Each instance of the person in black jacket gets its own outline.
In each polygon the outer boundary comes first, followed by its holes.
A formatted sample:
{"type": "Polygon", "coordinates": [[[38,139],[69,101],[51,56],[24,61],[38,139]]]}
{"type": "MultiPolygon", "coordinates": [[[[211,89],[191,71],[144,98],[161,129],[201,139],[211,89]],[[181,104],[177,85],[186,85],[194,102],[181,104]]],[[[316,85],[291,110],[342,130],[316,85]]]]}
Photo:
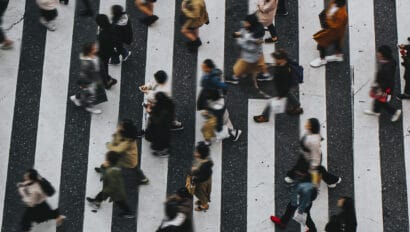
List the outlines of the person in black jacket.
{"type": "Polygon", "coordinates": [[[194,211],[206,211],[209,207],[210,197],[212,185],[212,170],[213,162],[209,156],[210,151],[209,147],[203,142],[199,142],[194,153],[194,159],[193,164],[191,170],[192,182],[196,185],[194,195],[199,199],[195,203],[197,206],[194,211]]]}
{"type": "Polygon", "coordinates": [[[111,77],[108,72],[108,66],[109,60],[114,54],[114,48],[120,46],[119,44],[121,43],[114,30],[107,16],[103,14],[98,14],[96,18],[96,22],[99,27],[99,33],[97,37],[99,45],[99,50],[98,54],[100,59],[100,68],[102,79],[104,83],[106,89],[110,89],[114,85],[117,83],[117,80],[111,77]]]}
{"type": "Polygon", "coordinates": [[[122,55],[122,61],[124,62],[128,59],[131,54],[131,52],[124,47],[124,43],[130,45],[132,41],[132,28],[131,23],[129,17],[121,5],[112,5],[111,9],[113,17],[112,18],[112,23],[114,31],[121,40],[115,48],[115,50],[110,62],[112,64],[119,64],[120,62],[119,56],[122,55]]]}
{"type": "Polygon", "coordinates": [[[172,100],[163,92],[159,92],[155,94],[155,102],[151,110],[147,128],[145,132],[145,138],[151,142],[151,147],[153,151],[153,155],[161,157],[168,157],[169,155],[168,151],[170,146],[171,131],[170,130],[172,123],[174,119],[175,106],[172,100]]]}
{"type": "Polygon", "coordinates": [[[354,203],[353,199],[349,197],[342,197],[338,199],[337,205],[342,211],[338,214],[331,217],[325,228],[325,231],[330,232],[356,232],[357,226],[357,222],[355,210],[354,203]]]}
{"type": "MultiPolygon", "coordinates": [[[[282,98],[287,97],[287,114],[303,114],[303,108],[301,108],[298,99],[291,93],[292,83],[291,73],[291,69],[288,63],[288,57],[284,49],[278,49],[278,50],[271,54],[276,63],[274,77],[274,81],[277,93],[277,98],[281,99],[282,98]]],[[[263,111],[262,115],[254,116],[254,121],[258,123],[264,122],[268,122],[271,111],[270,103],[268,103],[263,111]]]]}
{"type": "Polygon", "coordinates": [[[370,115],[379,116],[381,109],[385,110],[392,116],[390,121],[394,122],[398,120],[401,115],[401,109],[396,109],[389,103],[390,97],[394,89],[395,83],[396,66],[396,62],[393,57],[391,48],[386,45],[381,45],[377,50],[377,72],[375,82],[372,87],[370,95],[374,98],[372,110],[365,110],[364,113],[370,115]]]}

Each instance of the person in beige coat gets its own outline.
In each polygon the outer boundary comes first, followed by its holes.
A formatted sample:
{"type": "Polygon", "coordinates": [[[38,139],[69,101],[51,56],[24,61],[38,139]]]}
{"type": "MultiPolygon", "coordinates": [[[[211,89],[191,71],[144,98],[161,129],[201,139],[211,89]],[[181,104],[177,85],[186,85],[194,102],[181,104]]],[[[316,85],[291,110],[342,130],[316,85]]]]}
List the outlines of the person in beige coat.
{"type": "Polygon", "coordinates": [[[199,37],[199,28],[204,24],[208,24],[209,22],[208,14],[204,0],[183,0],[182,5],[182,11],[184,18],[183,27],[182,25],[181,33],[190,41],[186,44],[191,48],[196,48],[202,45],[202,43],[199,37]]]}
{"type": "MultiPolygon", "coordinates": [[[[136,141],[137,135],[137,129],[131,120],[125,119],[118,124],[116,133],[113,134],[113,140],[106,144],[108,150],[113,151],[119,154],[120,156],[117,166],[122,167],[120,168],[134,169],[136,173],[137,177],[137,184],[147,184],[149,181],[142,171],[138,166],[138,150],[136,141]]],[[[96,167],[95,171],[101,174],[108,165],[104,162],[100,167],[96,167]]]]}
{"type": "Polygon", "coordinates": [[[265,43],[274,43],[278,41],[277,36],[277,34],[275,26],[273,23],[273,21],[276,15],[278,0],[259,0],[257,5],[257,9],[256,14],[261,24],[268,29],[271,35],[271,38],[265,39],[265,43]]]}

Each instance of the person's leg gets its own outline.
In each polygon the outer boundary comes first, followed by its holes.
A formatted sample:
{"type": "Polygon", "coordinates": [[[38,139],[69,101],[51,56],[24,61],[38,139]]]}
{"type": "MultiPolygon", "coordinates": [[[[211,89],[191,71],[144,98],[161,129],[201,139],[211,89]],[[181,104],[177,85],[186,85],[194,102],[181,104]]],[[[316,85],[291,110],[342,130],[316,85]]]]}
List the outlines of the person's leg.
{"type": "Polygon", "coordinates": [[[309,229],[309,232],[317,232],[317,229],[311,217],[310,210],[312,206],[312,203],[307,209],[306,214],[307,212],[307,216],[306,225],[309,229]]]}
{"type": "Polygon", "coordinates": [[[338,182],[339,179],[340,178],[330,173],[322,166],[319,167],[319,172],[321,175],[324,182],[328,185],[332,185],[338,182]]]}
{"type": "Polygon", "coordinates": [[[112,54],[110,64],[119,64],[120,62],[120,57],[119,59],[120,54],[120,50],[119,49],[121,48],[115,48],[114,51],[113,56],[112,54]]]}
{"type": "Polygon", "coordinates": [[[234,128],[234,127],[230,119],[228,110],[226,109],[224,113],[223,118],[224,123],[223,124],[227,126],[228,129],[233,130],[234,128]]]}
{"type": "Polygon", "coordinates": [[[405,82],[404,93],[405,94],[409,96],[410,96],[410,75],[406,75],[408,71],[409,73],[410,71],[410,70],[407,71],[406,69],[405,74],[405,79],[404,77],[405,82]]]}
{"type": "Polygon", "coordinates": [[[223,127],[224,122],[223,118],[225,109],[226,108],[219,110],[212,110],[213,115],[217,118],[217,123],[216,130],[217,132],[221,132],[223,127]]]}
{"type": "Polygon", "coordinates": [[[1,0],[0,3],[0,26],[2,23],[2,18],[8,6],[9,2],[9,0],[1,0]]]}
{"type": "Polygon", "coordinates": [[[265,107],[262,113],[263,116],[267,119],[269,119],[270,118],[271,110],[270,102],[268,102],[265,107]]]}
{"type": "Polygon", "coordinates": [[[274,24],[273,23],[271,24],[267,27],[270,33],[272,38],[276,38],[277,36],[277,34],[276,29],[274,24]]]}
{"type": "Polygon", "coordinates": [[[296,97],[290,92],[292,91],[289,91],[288,95],[287,93],[287,98],[288,104],[294,108],[300,108],[300,103],[296,97]]]}
{"type": "Polygon", "coordinates": [[[286,1],[284,0],[280,0],[278,1],[278,5],[277,14],[280,15],[287,15],[288,13],[287,9],[286,8],[286,1]]]}
{"type": "Polygon", "coordinates": [[[297,208],[297,206],[294,206],[289,202],[286,209],[285,213],[281,216],[281,221],[283,225],[284,223],[285,227],[293,216],[297,208]]]}
{"type": "Polygon", "coordinates": [[[382,109],[383,107],[386,111],[387,112],[391,115],[395,115],[393,114],[397,111],[396,110],[390,103],[386,102],[385,103],[381,103],[382,109]]]}
{"type": "Polygon", "coordinates": [[[380,102],[376,100],[373,100],[373,112],[378,113],[380,113],[380,111],[382,107],[380,102]]]}
{"type": "Polygon", "coordinates": [[[143,172],[140,168],[141,167],[136,166],[138,167],[135,167],[134,169],[136,173],[137,181],[140,182],[146,182],[147,180],[147,178],[143,172]]]}
{"type": "Polygon", "coordinates": [[[123,201],[117,201],[115,202],[123,212],[120,214],[125,215],[130,215],[132,213],[130,208],[128,204],[125,200],[121,200],[123,201]]]}
{"type": "Polygon", "coordinates": [[[0,44],[5,42],[6,38],[5,34],[4,33],[2,26],[1,28],[1,23],[0,26],[0,44]]]}
{"type": "Polygon", "coordinates": [[[325,59],[326,53],[326,48],[319,45],[317,45],[317,49],[319,50],[320,57],[321,59],[325,59]]]}
{"type": "Polygon", "coordinates": [[[25,232],[29,232],[32,226],[32,218],[33,208],[31,207],[26,207],[25,211],[22,218],[21,223],[22,231],[25,232]]]}

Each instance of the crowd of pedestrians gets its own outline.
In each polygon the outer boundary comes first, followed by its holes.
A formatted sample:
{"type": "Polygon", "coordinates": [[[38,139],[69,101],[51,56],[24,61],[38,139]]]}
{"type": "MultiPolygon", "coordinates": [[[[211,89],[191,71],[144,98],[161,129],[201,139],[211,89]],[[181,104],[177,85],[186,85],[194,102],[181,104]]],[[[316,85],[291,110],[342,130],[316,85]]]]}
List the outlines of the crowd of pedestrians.
{"type": "MultiPolygon", "coordinates": [[[[285,0],[259,0],[255,8],[255,13],[244,16],[240,29],[233,35],[241,52],[239,57],[232,68],[232,76],[224,78],[223,73],[211,59],[203,60],[201,66],[203,74],[200,83],[200,92],[197,99],[197,109],[204,119],[201,129],[203,140],[195,146],[192,165],[189,169],[185,184],[181,182],[181,189],[168,197],[165,203],[165,218],[159,225],[158,232],[175,231],[183,232],[192,229],[192,211],[206,211],[210,208],[212,183],[212,170],[213,164],[210,148],[213,144],[229,138],[234,142],[240,138],[242,131],[232,125],[227,107],[229,87],[227,83],[238,84],[245,78],[251,78],[256,89],[260,81],[272,81],[277,94],[268,101],[262,113],[253,117],[255,123],[267,123],[272,115],[285,112],[290,115],[303,114],[303,109],[297,97],[298,85],[303,83],[303,68],[283,49],[277,49],[271,55],[274,60],[273,72],[269,72],[263,53],[263,44],[276,43],[280,37],[277,33],[274,20],[277,15],[284,16],[288,15],[285,0]],[[270,37],[265,39],[265,30],[269,31],[270,37]],[[194,202],[194,195],[198,200],[194,202]]],[[[111,141],[106,144],[107,152],[102,164],[94,168],[103,182],[103,189],[94,196],[85,198],[95,210],[99,209],[102,202],[109,199],[115,202],[121,209],[120,217],[133,218],[135,214],[128,204],[122,172],[123,169],[132,169],[137,178],[136,185],[149,184],[149,180],[139,167],[137,140],[142,137],[151,143],[152,155],[159,157],[168,157],[170,153],[172,131],[183,130],[183,125],[176,117],[176,105],[168,89],[168,73],[159,69],[153,76],[153,80],[138,88],[146,96],[141,108],[145,112],[146,126],[139,132],[133,120],[127,119],[120,121],[111,141]]],[[[76,82],[78,87],[70,99],[76,105],[93,114],[103,113],[96,105],[108,100],[105,92],[117,83],[116,79],[109,74],[109,65],[116,65],[127,61],[131,55],[129,48],[133,40],[133,31],[131,19],[120,4],[111,7],[111,18],[104,14],[95,15],[95,22],[98,27],[97,39],[85,44],[80,55],[80,74],[76,82]]],[[[285,183],[291,186],[291,197],[282,217],[270,216],[271,221],[283,230],[292,218],[312,232],[318,231],[310,214],[310,210],[319,193],[318,189],[322,180],[331,188],[335,188],[342,181],[341,177],[330,173],[322,165],[321,143],[324,139],[321,135],[321,124],[317,118],[309,118],[305,125],[305,132],[300,141],[300,153],[297,162],[286,174],[285,183]]],[[[348,18],[345,0],[333,0],[319,15],[321,30],[313,35],[320,56],[309,64],[315,69],[329,62],[343,62],[343,44],[348,18]],[[333,55],[326,56],[326,52],[332,45],[335,51],[333,55]]],[[[24,181],[16,185],[26,207],[21,224],[24,231],[29,231],[33,222],[41,222],[51,219],[56,219],[59,226],[66,217],[59,214],[58,209],[52,210],[45,200],[55,191],[50,183],[38,174],[36,170],[29,169],[24,176],[24,181]]],[[[363,113],[379,116],[382,109],[391,115],[391,121],[398,121],[402,111],[389,104],[395,85],[396,65],[391,47],[384,45],[377,48],[377,72],[375,80],[370,91],[370,97],[374,99],[372,108],[363,113]]],[[[190,52],[202,45],[199,29],[210,22],[204,0],[182,0],[180,15],[181,32],[187,40],[186,45],[190,52]]],[[[332,217],[324,230],[331,232],[342,231],[351,232],[356,231],[357,224],[353,198],[345,196],[340,198],[337,204],[341,209],[340,213],[332,217]]],[[[53,22],[58,14],[58,0],[37,0],[40,13],[39,22],[52,32],[57,29],[53,22]]],[[[139,19],[141,23],[149,26],[161,19],[153,13],[155,0],[136,0],[135,5],[145,16],[139,19]]],[[[410,64],[410,45],[399,45],[405,69],[404,77],[406,84],[403,93],[396,97],[400,100],[410,99],[410,75],[408,71],[410,64]]],[[[1,27],[0,32],[1,49],[12,49],[13,41],[8,39],[1,27]]],[[[80,15],[91,17],[94,13],[89,0],[83,0],[84,9],[80,15]]],[[[0,23],[8,4],[8,0],[0,0],[0,23]]],[[[62,4],[68,4],[68,0],[61,0],[62,4]]]]}

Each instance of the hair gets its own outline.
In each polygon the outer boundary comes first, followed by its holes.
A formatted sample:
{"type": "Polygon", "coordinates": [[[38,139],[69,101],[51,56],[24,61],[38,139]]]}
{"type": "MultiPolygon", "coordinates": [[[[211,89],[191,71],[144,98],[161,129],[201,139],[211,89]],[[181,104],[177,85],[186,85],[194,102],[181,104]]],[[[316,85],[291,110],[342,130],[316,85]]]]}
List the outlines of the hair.
{"type": "Polygon", "coordinates": [[[133,122],[129,119],[125,119],[120,122],[122,126],[123,130],[120,132],[123,137],[128,138],[133,140],[137,139],[137,128],[133,122]]]}
{"type": "Polygon", "coordinates": [[[335,0],[335,2],[338,7],[342,7],[346,5],[346,0],[335,0]]]}
{"type": "Polygon", "coordinates": [[[270,55],[275,59],[288,59],[288,56],[286,50],[282,48],[281,48],[277,50],[270,55]]]}
{"type": "Polygon", "coordinates": [[[167,201],[165,204],[165,213],[168,218],[169,219],[173,219],[177,216],[178,210],[178,203],[174,201],[167,201]]]}
{"type": "Polygon", "coordinates": [[[199,154],[201,159],[204,159],[208,157],[210,152],[209,146],[207,145],[202,141],[200,143],[199,141],[196,147],[196,150],[199,154]]]}
{"type": "Polygon", "coordinates": [[[215,64],[214,63],[211,59],[205,59],[203,63],[209,68],[212,69],[216,68],[215,64]]]}
{"type": "Polygon", "coordinates": [[[342,208],[344,214],[348,217],[349,217],[349,222],[355,225],[357,225],[357,222],[355,210],[354,201],[351,197],[344,196],[339,199],[344,199],[344,200],[343,204],[341,208],[342,208]]]}
{"type": "Polygon", "coordinates": [[[90,54],[95,44],[94,42],[90,42],[85,44],[84,43],[82,51],[83,55],[85,55],[86,56],[90,54]]]}
{"type": "Polygon", "coordinates": [[[174,104],[171,98],[170,98],[163,92],[157,92],[155,95],[155,104],[153,108],[152,107],[151,118],[160,121],[164,120],[164,117],[159,117],[160,115],[164,115],[164,113],[167,115],[166,120],[169,120],[169,117],[171,117],[171,115],[174,115],[174,104]]]}
{"type": "Polygon", "coordinates": [[[157,71],[154,75],[154,77],[157,83],[162,84],[163,84],[167,81],[168,77],[165,71],[161,70],[157,71]]]}
{"type": "Polygon", "coordinates": [[[96,22],[98,26],[104,29],[107,28],[111,27],[111,25],[107,15],[103,14],[98,14],[96,17],[96,22]]]}
{"type": "Polygon", "coordinates": [[[381,45],[383,46],[378,47],[377,52],[379,52],[384,58],[389,60],[393,60],[393,57],[392,50],[389,46],[385,45],[381,45]]]}
{"type": "Polygon", "coordinates": [[[112,15],[113,13],[113,18],[112,18],[114,22],[118,21],[124,13],[124,10],[122,6],[120,5],[114,5],[111,7],[112,15]]]}
{"type": "Polygon", "coordinates": [[[318,119],[316,118],[309,118],[308,121],[311,128],[310,127],[310,131],[314,134],[320,134],[320,123],[318,119]]]}
{"type": "Polygon", "coordinates": [[[33,169],[29,169],[25,172],[28,174],[28,178],[33,181],[37,181],[39,179],[39,175],[37,170],[33,169]]]}
{"type": "Polygon", "coordinates": [[[120,155],[116,152],[112,151],[108,151],[106,154],[106,159],[110,164],[110,166],[114,166],[117,165],[120,155]]]}
{"type": "Polygon", "coordinates": [[[245,17],[245,21],[249,23],[250,25],[249,30],[254,38],[259,38],[263,37],[265,33],[263,25],[260,23],[256,15],[257,14],[250,14],[245,17]]]}

